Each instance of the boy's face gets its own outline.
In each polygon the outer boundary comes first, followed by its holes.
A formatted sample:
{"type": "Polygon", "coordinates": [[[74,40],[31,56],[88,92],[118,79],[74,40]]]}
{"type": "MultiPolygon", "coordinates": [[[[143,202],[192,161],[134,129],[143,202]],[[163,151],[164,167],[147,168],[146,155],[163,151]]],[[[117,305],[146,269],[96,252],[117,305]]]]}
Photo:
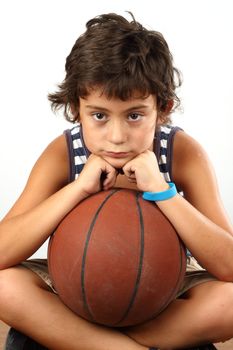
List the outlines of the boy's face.
{"type": "Polygon", "coordinates": [[[156,97],[152,95],[146,98],[139,98],[135,97],[126,101],[114,98],[108,99],[105,95],[101,94],[101,90],[95,90],[88,95],[85,99],[80,98],[80,107],[79,111],[81,124],[83,129],[83,135],[85,143],[90,152],[103,158],[115,168],[121,168],[129,161],[146,150],[152,149],[157,118],[156,97]]]}

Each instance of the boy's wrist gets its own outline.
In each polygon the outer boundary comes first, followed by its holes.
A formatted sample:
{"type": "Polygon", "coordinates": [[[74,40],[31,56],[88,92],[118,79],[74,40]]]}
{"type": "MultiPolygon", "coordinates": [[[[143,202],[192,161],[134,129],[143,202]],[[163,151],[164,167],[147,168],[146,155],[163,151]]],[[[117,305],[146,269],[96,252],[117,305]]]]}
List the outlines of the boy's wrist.
{"type": "Polygon", "coordinates": [[[167,182],[163,179],[162,179],[161,183],[157,183],[157,181],[155,184],[151,184],[149,187],[147,186],[146,190],[142,190],[144,194],[144,192],[149,192],[153,193],[162,192],[168,190],[170,187],[168,182],[167,182]]]}

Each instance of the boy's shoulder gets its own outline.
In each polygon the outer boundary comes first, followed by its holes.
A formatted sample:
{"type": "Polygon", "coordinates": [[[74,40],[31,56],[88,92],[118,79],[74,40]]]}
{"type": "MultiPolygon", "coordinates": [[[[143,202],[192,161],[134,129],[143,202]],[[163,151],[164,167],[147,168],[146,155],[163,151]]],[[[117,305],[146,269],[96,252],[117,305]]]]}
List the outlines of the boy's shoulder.
{"type": "Polygon", "coordinates": [[[67,167],[68,161],[67,146],[64,134],[61,134],[49,143],[39,158],[36,164],[37,165],[38,164],[40,168],[44,168],[43,167],[47,168],[49,173],[54,175],[54,177],[56,173],[57,180],[64,184],[67,178],[67,167]],[[59,176],[57,175],[60,174],[59,176]]]}
{"type": "Polygon", "coordinates": [[[172,169],[174,181],[182,188],[187,186],[187,182],[194,181],[202,176],[204,172],[208,173],[207,170],[210,166],[209,158],[206,152],[199,142],[187,133],[180,129],[176,134],[173,144],[173,165],[172,169]]]}

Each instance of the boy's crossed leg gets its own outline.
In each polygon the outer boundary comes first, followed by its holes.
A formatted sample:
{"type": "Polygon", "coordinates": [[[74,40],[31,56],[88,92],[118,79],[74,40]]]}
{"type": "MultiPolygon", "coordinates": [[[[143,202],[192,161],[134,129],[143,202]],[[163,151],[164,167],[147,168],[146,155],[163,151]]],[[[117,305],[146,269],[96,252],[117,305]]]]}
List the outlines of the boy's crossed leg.
{"type": "Polygon", "coordinates": [[[148,350],[148,347],[139,344],[128,336],[116,330],[109,328],[93,324],[77,316],[63,304],[57,295],[51,292],[44,282],[33,272],[23,267],[15,267],[0,271],[0,316],[3,321],[12,327],[27,335],[46,347],[52,350],[120,350],[148,350]]]}
{"type": "Polygon", "coordinates": [[[182,299],[178,299],[173,302],[155,319],[138,326],[130,327],[126,330],[126,333],[141,344],[145,344],[158,347],[162,349],[172,348],[179,349],[191,348],[201,344],[215,343],[228,340],[233,337],[233,283],[216,281],[210,281],[198,285],[186,292],[182,299]]]}
{"type": "Polygon", "coordinates": [[[50,349],[89,350],[148,350],[148,345],[157,347],[161,349],[178,349],[187,348],[195,345],[226,340],[232,337],[233,321],[232,303],[233,299],[233,283],[213,281],[204,283],[191,289],[182,299],[178,299],[171,303],[163,313],[154,320],[148,322],[143,325],[128,328],[124,335],[119,331],[90,323],[77,316],[64,305],[56,294],[50,292],[50,290],[38,276],[29,270],[21,267],[0,271],[0,300],[1,318],[8,324],[31,337],[50,349]]]}

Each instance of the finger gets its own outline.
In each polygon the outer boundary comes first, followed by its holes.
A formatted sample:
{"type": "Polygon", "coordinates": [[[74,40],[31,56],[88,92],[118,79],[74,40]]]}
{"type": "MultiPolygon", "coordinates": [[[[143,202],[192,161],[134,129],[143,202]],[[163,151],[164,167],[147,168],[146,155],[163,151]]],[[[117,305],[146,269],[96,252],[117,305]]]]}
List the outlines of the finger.
{"type": "Polygon", "coordinates": [[[106,172],[102,172],[100,178],[100,185],[102,189],[104,185],[105,180],[106,182],[107,177],[107,173],[106,172]]]}
{"type": "Polygon", "coordinates": [[[136,172],[130,172],[129,176],[128,177],[132,179],[134,178],[135,179],[136,178],[135,173],[136,172]]]}
{"type": "Polygon", "coordinates": [[[127,169],[123,169],[124,171],[124,175],[125,173],[126,177],[130,178],[135,177],[135,173],[132,169],[128,168],[130,169],[125,168],[127,169]]]}
{"type": "Polygon", "coordinates": [[[128,182],[131,183],[137,183],[136,179],[134,178],[128,178],[128,182]]]}
{"type": "Polygon", "coordinates": [[[103,185],[103,189],[106,190],[107,190],[113,187],[116,181],[116,176],[114,176],[114,177],[106,179],[103,185]]]}
{"type": "Polygon", "coordinates": [[[117,170],[112,167],[108,169],[108,172],[105,172],[105,178],[103,182],[103,185],[104,189],[112,187],[116,180],[117,174],[117,170]]]}

